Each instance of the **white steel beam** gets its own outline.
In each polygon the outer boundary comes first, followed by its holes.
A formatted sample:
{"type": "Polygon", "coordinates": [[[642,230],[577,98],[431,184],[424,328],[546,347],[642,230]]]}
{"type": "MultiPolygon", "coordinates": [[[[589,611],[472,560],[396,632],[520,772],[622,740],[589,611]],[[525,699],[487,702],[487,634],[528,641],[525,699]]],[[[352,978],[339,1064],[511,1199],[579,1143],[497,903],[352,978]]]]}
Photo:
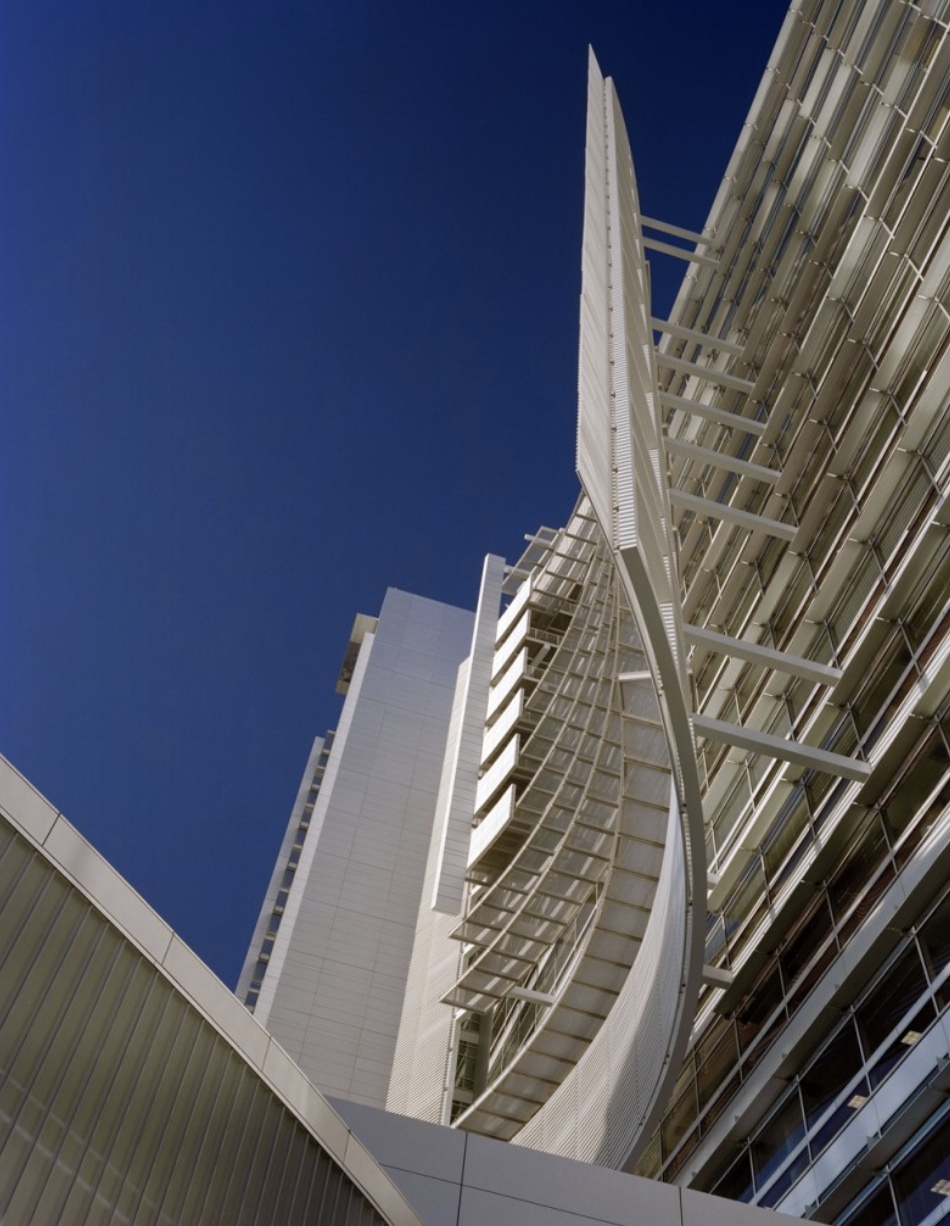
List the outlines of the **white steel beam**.
{"type": "Polygon", "coordinates": [[[665,407],[685,412],[692,415],[716,421],[731,428],[737,428],[757,436],[764,434],[768,423],[758,421],[723,410],[717,407],[665,392],[660,392],[660,403],[665,407]]]}
{"type": "Polygon", "coordinates": [[[696,714],[692,720],[694,731],[705,739],[722,743],[839,777],[863,782],[871,773],[871,764],[798,742],[742,727],[738,725],[696,714]]]}
{"type": "Polygon", "coordinates": [[[714,368],[671,356],[661,351],[657,351],[656,356],[659,365],[729,389],[736,390],[747,394],[751,393],[755,385],[754,381],[720,371],[714,368]]]}
{"type": "Polygon", "coordinates": [[[642,227],[656,230],[692,241],[699,244],[708,246],[712,241],[710,237],[689,229],[648,217],[641,214],[640,219],[642,227]]]}
{"type": "Polygon", "coordinates": [[[736,458],[699,445],[667,437],[664,441],[667,452],[692,460],[757,480],[774,484],[782,474],[777,470],[736,458]]]}
{"type": "Polygon", "coordinates": [[[710,987],[717,988],[725,988],[730,987],[734,979],[734,975],[732,971],[727,969],[718,967],[704,963],[702,970],[702,977],[704,984],[710,987]]]}
{"type": "Polygon", "coordinates": [[[696,263],[713,268],[718,268],[718,260],[691,250],[643,236],[642,242],[644,247],[661,253],[675,256],[692,263],[696,263]]]}
{"type": "Polygon", "coordinates": [[[708,348],[713,348],[740,357],[744,351],[744,346],[723,340],[681,325],[675,324],[670,321],[651,316],[650,325],[653,330],[674,336],[678,338],[698,343],[708,348]]]}
{"type": "Polygon", "coordinates": [[[790,525],[730,506],[730,505],[688,494],[676,489],[670,489],[669,496],[671,504],[680,506],[697,514],[724,521],[744,527],[750,531],[760,531],[777,538],[791,541],[798,533],[797,525],[790,525]]]}
{"type": "Polygon", "coordinates": [[[699,626],[684,623],[683,630],[687,642],[723,654],[822,685],[834,686],[842,675],[840,669],[824,665],[761,645],[734,638],[699,626]]]}
{"type": "Polygon", "coordinates": [[[544,993],[521,987],[513,987],[507,991],[507,997],[532,1003],[550,1006],[556,1003],[556,997],[548,993],[544,993]]]}

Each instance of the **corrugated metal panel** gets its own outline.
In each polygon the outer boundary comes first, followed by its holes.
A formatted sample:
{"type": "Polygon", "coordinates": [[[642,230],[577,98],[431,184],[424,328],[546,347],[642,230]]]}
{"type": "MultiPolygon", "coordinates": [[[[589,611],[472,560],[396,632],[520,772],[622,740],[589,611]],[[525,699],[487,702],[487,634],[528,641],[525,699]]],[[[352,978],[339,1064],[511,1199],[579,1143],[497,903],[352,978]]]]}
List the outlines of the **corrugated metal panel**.
{"type": "MultiPolygon", "coordinates": [[[[165,957],[188,961],[191,990],[204,1001],[202,1009],[38,848],[0,817],[0,924],[5,936],[0,961],[0,1220],[12,1222],[200,1226],[205,1223],[359,1226],[399,1221],[420,1226],[416,1215],[289,1060],[281,1055],[283,1094],[303,1093],[321,1108],[339,1155],[334,1155],[289,1107],[231,1039],[207,1018],[241,1007],[201,964],[173,940],[165,957]],[[347,1170],[344,1155],[351,1141],[364,1179],[378,1184],[397,1213],[384,1217],[347,1170]]],[[[129,888],[59,819],[49,841],[82,850],[77,864],[83,877],[103,885],[109,902],[129,917],[144,907],[129,888]]],[[[267,1051],[270,1039],[243,1010],[237,1016],[267,1051]]],[[[0,790],[8,807],[14,772],[0,762],[0,790]]]]}

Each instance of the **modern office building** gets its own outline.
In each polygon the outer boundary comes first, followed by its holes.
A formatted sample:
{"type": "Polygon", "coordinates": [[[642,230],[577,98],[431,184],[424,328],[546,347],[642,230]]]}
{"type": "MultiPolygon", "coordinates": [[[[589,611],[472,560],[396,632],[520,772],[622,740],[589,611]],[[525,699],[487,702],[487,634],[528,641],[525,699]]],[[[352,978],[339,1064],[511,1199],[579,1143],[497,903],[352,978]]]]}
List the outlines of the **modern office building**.
{"type": "Polygon", "coordinates": [[[581,493],[563,528],[538,530],[514,565],[488,557],[474,613],[391,590],[377,615],[357,617],[340,676],[345,703],[337,729],[314,744],[235,1000],[45,799],[4,762],[0,768],[0,1217],[5,1221],[121,1222],[542,1223],[767,1224],[779,1212],[850,1226],[931,1226],[950,1214],[950,7],[946,0],[801,0],[792,6],[707,222],[698,232],[643,217],[616,91],[590,63],[577,448],[581,493]],[[685,280],[667,320],[651,310],[649,258],[683,260],[685,280]]]}
{"type": "Polygon", "coordinates": [[[710,873],[705,961],[719,972],[702,987],[687,1055],[662,1120],[635,1168],[644,1173],[825,1221],[914,1223],[941,1219],[950,1204],[947,979],[950,964],[950,760],[947,741],[950,547],[944,510],[950,474],[950,129],[950,47],[947,5],[867,2],[793,5],[704,231],[713,263],[691,265],[658,355],[658,389],[667,414],[667,449],[710,873]],[[792,752],[791,741],[864,764],[859,773],[792,752]],[[695,449],[719,450],[771,470],[768,476],[721,463],[695,449]],[[742,515],[773,518],[782,528],[746,532],[742,515]],[[726,339],[741,355],[682,333],[684,329],[726,339]],[[710,498],[727,506],[735,522],[704,512],[710,498]],[[724,414],[754,418],[752,431],[724,414]],[[770,650],[809,661],[770,659],[770,650]]]}
{"type": "MultiPolygon", "coordinates": [[[[413,839],[414,941],[387,985],[403,999],[389,1066],[346,1096],[479,1134],[820,1220],[847,1223],[934,1223],[950,1212],[950,503],[950,12],[943,0],[803,0],[792,5],[706,225],[694,232],[643,217],[616,92],[592,62],[588,122],[578,423],[579,501],[563,529],[537,531],[524,557],[504,572],[490,559],[453,692],[440,708],[447,745],[429,807],[428,839],[413,839]],[[666,321],[651,311],[648,257],[685,260],[683,286],[666,321]]],[[[282,910],[269,898],[241,990],[276,1015],[295,938],[294,894],[308,898],[301,862],[282,910]]],[[[322,832],[339,820],[330,783],[339,732],[313,812],[322,832]]],[[[304,1029],[329,997],[302,1001],[297,984],[285,1016],[304,1029]]],[[[379,1023],[365,1008],[351,1026],[355,1052],[379,1023]]],[[[356,725],[362,698],[351,689],[341,724],[356,725]]],[[[376,647],[366,636],[353,672],[372,665],[376,647]]],[[[376,882],[387,892],[402,875],[393,862],[376,882]]]]}

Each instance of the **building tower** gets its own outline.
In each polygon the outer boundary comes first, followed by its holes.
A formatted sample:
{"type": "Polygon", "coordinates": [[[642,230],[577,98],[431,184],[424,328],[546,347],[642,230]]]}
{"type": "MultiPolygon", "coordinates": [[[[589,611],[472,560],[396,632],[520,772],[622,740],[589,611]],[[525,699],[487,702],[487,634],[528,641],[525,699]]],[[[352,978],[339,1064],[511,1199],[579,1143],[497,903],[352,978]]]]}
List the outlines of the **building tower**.
{"type": "Polygon", "coordinates": [[[670,479],[675,501],[710,871],[705,961],[721,975],[702,989],[688,1054],[666,1113],[637,1169],[826,1222],[934,1221],[946,1210],[950,1125],[945,1115],[950,832],[947,721],[948,542],[944,525],[950,437],[948,97],[950,58],[946,4],[868,3],[793,4],[706,225],[711,263],[691,264],[659,350],[670,479]],[[769,537],[702,512],[700,499],[783,522],[792,538],[769,537]],[[790,753],[791,741],[866,764],[855,778],[790,753]],[[738,466],[739,460],[772,469],[767,478],[738,466]],[[697,339],[696,333],[722,338],[742,352],[697,339]],[[776,661],[774,651],[809,662],[776,661]],[[728,466],[707,452],[728,451],[728,466]]]}
{"type": "Polygon", "coordinates": [[[241,1006],[46,800],[0,759],[0,915],[11,938],[0,952],[0,1215],[37,1221],[481,1223],[557,1216],[560,1180],[577,1223],[647,1221],[653,1203],[671,1224],[773,1220],[768,1208],[843,1226],[934,1226],[950,1213],[950,8],[945,0],[795,0],[706,224],[697,232],[643,217],[617,93],[590,59],[577,462],[582,491],[564,528],[538,530],[515,566],[488,557],[474,614],[391,589],[377,617],[357,617],[340,680],[346,699],[338,729],[315,742],[240,982],[241,1006]],[[651,311],[648,254],[685,260],[686,276],[668,321],[651,311]],[[572,1164],[570,1158],[649,1176],[677,1189],[572,1164]],[[424,1151],[430,1143],[454,1163],[451,1175],[424,1151]],[[338,1096],[339,1115],[309,1081],[338,1096]]]}
{"type": "Polygon", "coordinates": [[[615,89],[590,65],[577,454],[582,494],[564,529],[541,529],[504,580],[505,609],[484,585],[458,683],[424,862],[405,997],[386,1093],[389,1109],[828,1222],[936,1222],[950,1205],[950,999],[950,723],[950,517],[950,37],[946,4],[899,0],[803,0],[792,5],[707,223],[696,232],[643,217],[615,89]],[[685,260],[687,275],[667,321],[650,309],[648,254],[685,260]]]}
{"type": "Polygon", "coordinates": [[[384,1106],[422,886],[424,869],[458,669],[470,643],[472,613],[390,588],[378,617],[357,616],[337,688],[347,696],[336,732],[314,744],[240,980],[238,994],[321,1089],[354,1101],[384,1106]]]}

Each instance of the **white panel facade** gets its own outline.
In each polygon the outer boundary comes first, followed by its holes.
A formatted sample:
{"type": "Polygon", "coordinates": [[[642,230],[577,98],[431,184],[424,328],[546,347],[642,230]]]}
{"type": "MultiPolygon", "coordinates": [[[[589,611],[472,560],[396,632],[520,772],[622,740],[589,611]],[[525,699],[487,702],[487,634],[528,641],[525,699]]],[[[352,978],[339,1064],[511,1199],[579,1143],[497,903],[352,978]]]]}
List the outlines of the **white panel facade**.
{"type": "Polygon", "coordinates": [[[439,999],[459,974],[460,947],[448,937],[463,903],[482,738],[504,570],[504,560],[491,554],[485,559],[470,654],[459,671],[451,730],[446,752],[427,866],[422,905],[419,913],[387,1107],[434,1122],[447,1122],[458,1039],[456,1023],[452,1012],[439,999]]]}
{"type": "Polygon", "coordinates": [[[470,645],[473,614],[390,588],[375,633],[364,638],[307,840],[255,1013],[321,1089],[379,1106],[385,1102],[422,886],[457,673],[470,645]]]}

